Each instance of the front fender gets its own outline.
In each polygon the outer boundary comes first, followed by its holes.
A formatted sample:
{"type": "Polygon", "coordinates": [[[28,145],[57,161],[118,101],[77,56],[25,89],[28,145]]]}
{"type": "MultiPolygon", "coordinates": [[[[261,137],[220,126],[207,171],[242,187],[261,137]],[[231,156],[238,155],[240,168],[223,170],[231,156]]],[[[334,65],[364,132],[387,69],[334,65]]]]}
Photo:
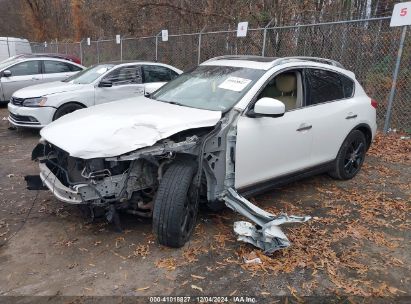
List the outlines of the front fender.
{"type": "Polygon", "coordinates": [[[89,107],[94,105],[94,90],[78,90],[80,91],[69,92],[54,94],[47,96],[48,99],[46,105],[51,107],[58,108],[64,104],[71,102],[73,102],[81,104],[86,107],[89,107]]]}

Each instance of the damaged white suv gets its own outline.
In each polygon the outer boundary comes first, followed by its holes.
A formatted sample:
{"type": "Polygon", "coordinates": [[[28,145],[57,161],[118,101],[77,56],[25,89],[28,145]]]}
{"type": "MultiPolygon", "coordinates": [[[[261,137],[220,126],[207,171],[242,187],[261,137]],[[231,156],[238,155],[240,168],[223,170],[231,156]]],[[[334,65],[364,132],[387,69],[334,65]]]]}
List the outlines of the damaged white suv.
{"type": "Polygon", "coordinates": [[[118,210],[153,218],[153,229],[160,243],[172,247],[180,247],[188,240],[195,224],[199,204],[206,204],[214,208],[226,205],[252,220],[256,226],[240,221],[235,229],[241,238],[269,252],[289,245],[288,241],[277,225],[285,222],[306,221],[309,217],[277,216],[267,213],[243,198],[310,174],[326,172],[338,179],[350,179],[358,173],[376,131],[376,102],[368,97],[352,72],[348,71],[335,61],[320,58],[300,57],[274,58],[251,56],[223,56],[206,61],[195,69],[178,77],[161,88],[149,97],[136,97],[73,112],[52,123],[41,131],[42,139],[33,151],[32,158],[39,161],[41,180],[61,201],[90,207],[90,215],[98,208],[104,211],[109,220],[118,222],[118,210]]]}

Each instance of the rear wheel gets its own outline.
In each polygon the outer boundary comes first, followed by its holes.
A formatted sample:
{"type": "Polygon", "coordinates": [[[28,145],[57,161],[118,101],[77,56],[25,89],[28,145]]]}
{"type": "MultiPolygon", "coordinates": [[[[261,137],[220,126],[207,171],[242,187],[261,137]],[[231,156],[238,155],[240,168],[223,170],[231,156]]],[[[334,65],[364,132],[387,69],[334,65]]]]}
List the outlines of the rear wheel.
{"type": "Polygon", "coordinates": [[[334,178],[342,180],[347,180],[353,178],[360,170],[365,158],[366,148],[366,139],[364,135],[361,131],[357,130],[353,130],[347,137],[343,143],[340,149],[335,162],[333,170],[329,172],[329,175],[334,178]]]}
{"type": "Polygon", "coordinates": [[[83,108],[84,107],[76,103],[68,103],[59,107],[55,113],[53,119],[53,121],[65,115],[75,111],[83,108]]]}
{"type": "Polygon", "coordinates": [[[195,188],[193,185],[193,178],[196,172],[196,165],[192,162],[187,161],[185,162],[178,162],[171,164],[165,173],[161,181],[154,201],[153,220],[153,230],[157,237],[160,244],[175,248],[182,247],[190,237],[196,222],[198,210],[198,201],[195,194],[195,188]]]}

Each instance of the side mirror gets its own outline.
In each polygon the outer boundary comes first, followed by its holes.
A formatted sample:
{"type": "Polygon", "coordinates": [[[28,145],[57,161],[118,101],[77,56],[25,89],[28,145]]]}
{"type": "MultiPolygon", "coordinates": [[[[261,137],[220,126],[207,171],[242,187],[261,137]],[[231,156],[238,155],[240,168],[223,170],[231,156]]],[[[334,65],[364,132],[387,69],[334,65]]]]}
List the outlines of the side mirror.
{"type": "Polygon", "coordinates": [[[11,77],[12,75],[11,71],[9,70],[4,70],[2,74],[3,77],[11,77]]]}
{"type": "Polygon", "coordinates": [[[248,116],[253,117],[261,117],[265,116],[272,117],[280,117],[284,115],[285,111],[285,107],[284,103],[276,99],[267,97],[263,97],[256,102],[253,110],[249,111],[248,116]]]}
{"type": "Polygon", "coordinates": [[[101,87],[112,87],[112,85],[113,85],[111,81],[106,80],[102,80],[99,84],[98,86],[101,87]]]}

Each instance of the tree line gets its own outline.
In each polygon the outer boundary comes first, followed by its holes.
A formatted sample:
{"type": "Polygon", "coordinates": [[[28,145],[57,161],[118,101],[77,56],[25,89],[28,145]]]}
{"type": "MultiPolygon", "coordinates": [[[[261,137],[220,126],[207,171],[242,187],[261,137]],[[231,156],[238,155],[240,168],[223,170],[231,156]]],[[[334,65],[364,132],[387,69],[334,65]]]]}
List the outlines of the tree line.
{"type": "Polygon", "coordinates": [[[137,0],[0,0],[0,36],[10,36],[27,38],[32,41],[48,41],[56,39],[60,41],[78,41],[85,37],[91,37],[95,39],[113,36],[119,34],[131,37],[153,35],[157,33],[162,29],[168,29],[171,34],[197,32],[204,28],[208,30],[233,29],[239,21],[248,21],[250,27],[264,27],[269,23],[274,26],[299,24],[389,16],[396,1],[392,0],[287,0],[137,0]]]}

